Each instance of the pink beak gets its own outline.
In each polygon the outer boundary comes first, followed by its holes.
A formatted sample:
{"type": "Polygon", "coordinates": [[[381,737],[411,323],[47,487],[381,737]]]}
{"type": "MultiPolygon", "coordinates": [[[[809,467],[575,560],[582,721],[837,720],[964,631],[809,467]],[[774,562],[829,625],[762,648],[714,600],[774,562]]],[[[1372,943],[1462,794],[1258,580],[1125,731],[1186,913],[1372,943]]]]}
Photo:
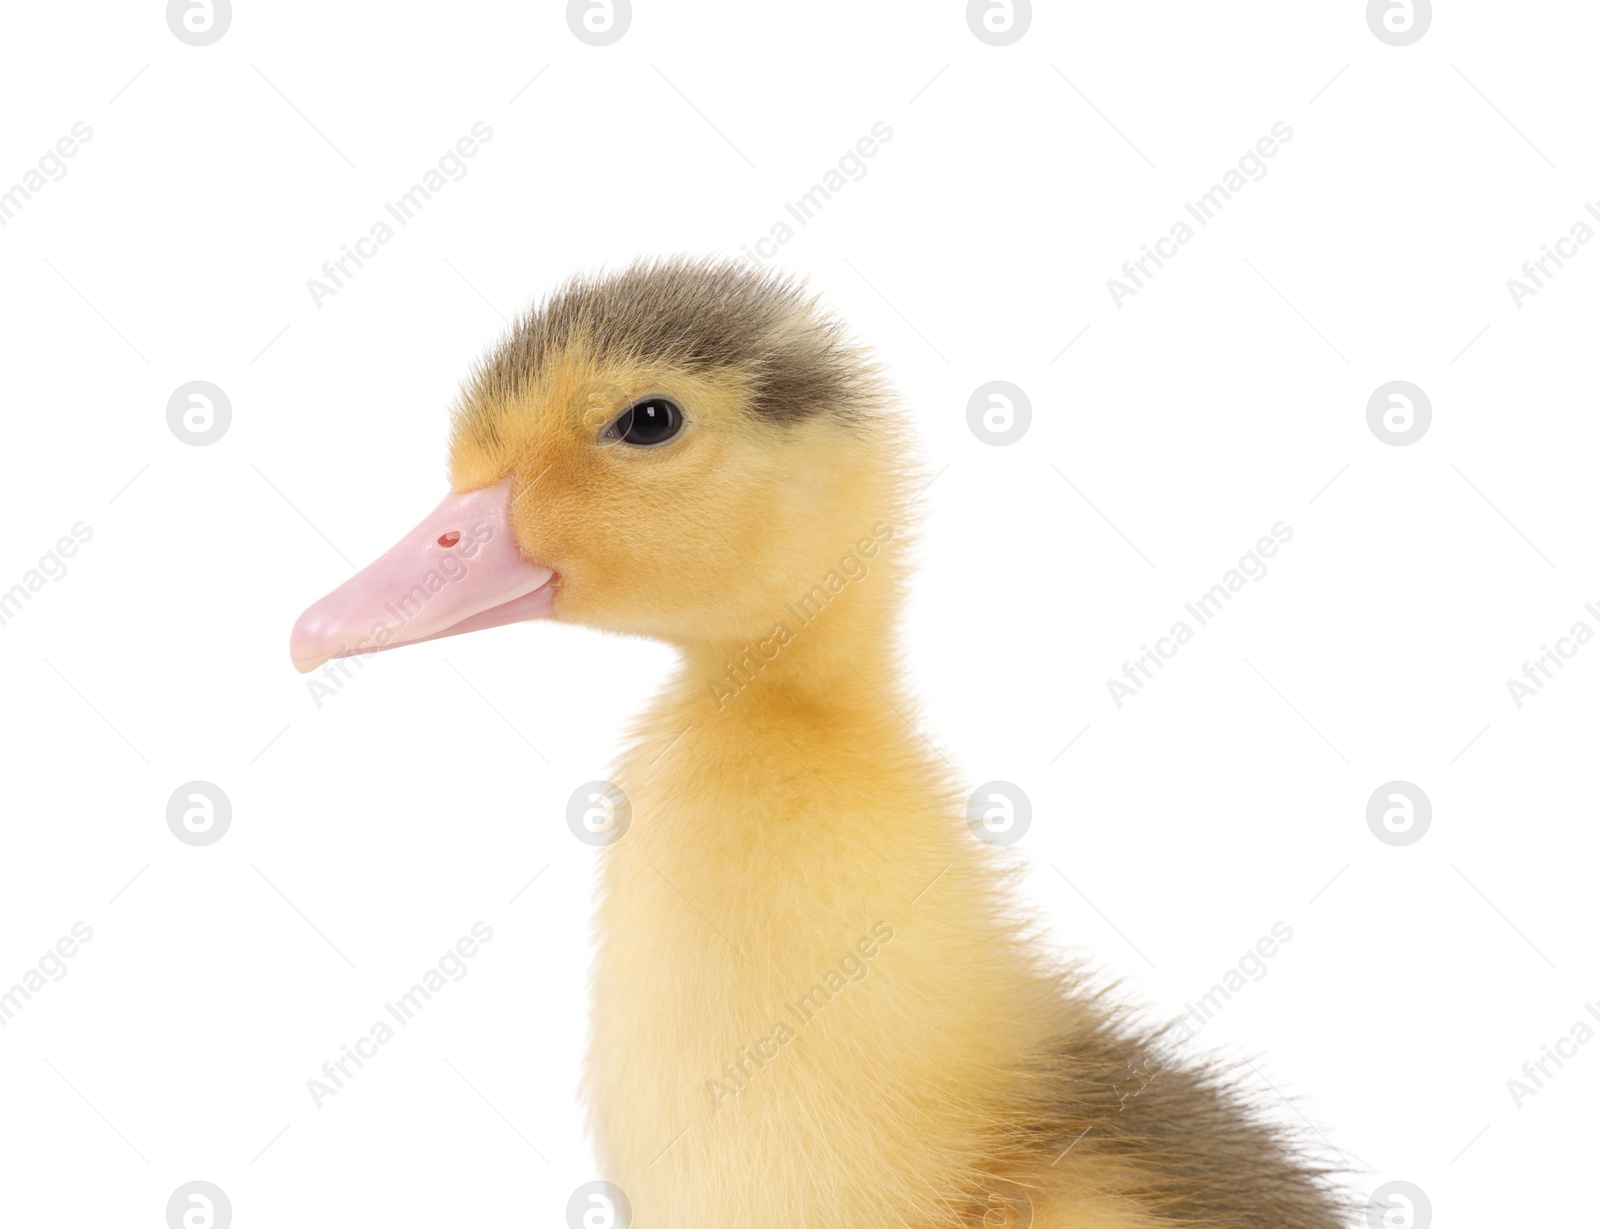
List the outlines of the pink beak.
{"type": "Polygon", "coordinates": [[[301,614],[291,633],[291,657],[297,669],[307,673],[333,658],[357,655],[548,615],[553,603],[552,569],[523,558],[510,525],[514,481],[509,477],[498,484],[461,495],[452,494],[389,551],[301,614]]]}

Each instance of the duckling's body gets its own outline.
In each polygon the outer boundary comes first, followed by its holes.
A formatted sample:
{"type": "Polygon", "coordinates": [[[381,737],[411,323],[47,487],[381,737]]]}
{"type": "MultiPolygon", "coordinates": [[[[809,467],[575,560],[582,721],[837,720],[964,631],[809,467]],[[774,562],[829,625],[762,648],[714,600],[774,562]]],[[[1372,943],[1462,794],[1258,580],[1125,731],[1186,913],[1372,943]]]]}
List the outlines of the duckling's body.
{"type": "Polygon", "coordinates": [[[637,817],[625,838],[604,852],[588,1088],[604,1172],[631,1197],[639,1227],[743,1226],[1135,1229],[1202,1224],[1241,1229],[1323,1229],[1334,1224],[1320,1188],[1241,1107],[1131,1030],[1119,1029],[1105,1005],[1039,957],[1021,933],[1000,851],[973,838],[950,769],[909,722],[913,710],[891,650],[904,560],[904,510],[896,507],[875,524],[840,522],[835,541],[865,567],[803,625],[802,590],[774,594],[773,622],[793,637],[765,662],[780,633],[745,654],[743,644],[696,645],[640,728],[617,774],[637,817]]]}
{"type": "MultiPolygon", "coordinates": [[[[723,664],[712,655],[691,657],[623,763],[620,780],[641,820],[605,857],[589,1083],[604,1169],[632,1198],[641,1225],[949,1226],[979,1224],[988,1196],[1011,1192],[992,1179],[1018,1168],[1008,1137],[1027,1128],[1021,1060],[1067,1022],[1065,1006],[1000,919],[1002,901],[983,846],[965,829],[937,758],[893,711],[910,711],[880,654],[840,651],[825,610],[736,700],[737,719],[718,709],[704,681],[723,664]]],[[[1023,1176],[1032,1186],[1064,1143],[1023,1176]]],[[[1056,1177],[1083,1172],[1069,1155],[1056,1177]]],[[[861,583],[892,583],[881,567],[861,583]]],[[[1126,1215],[1106,1225],[1144,1224],[1126,1215]]]]}
{"type": "Polygon", "coordinates": [[[300,668],[367,649],[540,615],[669,640],[682,652],[679,672],[638,728],[615,778],[630,802],[631,826],[603,851],[587,1094],[604,1177],[627,1193],[637,1229],[949,1229],[1032,1225],[1039,1229],[1330,1229],[1339,1222],[1321,1175],[1212,1077],[1121,1017],[1024,938],[1000,850],[972,838],[952,771],[914,727],[893,635],[905,581],[911,469],[884,387],[866,360],[793,284],[727,264],[670,262],[571,285],[522,321],[468,382],[455,423],[451,497],[388,557],[304,615],[293,645],[300,668]],[[457,529],[494,508],[469,535],[474,552],[411,625],[367,631],[391,574],[466,548],[457,529]]]}

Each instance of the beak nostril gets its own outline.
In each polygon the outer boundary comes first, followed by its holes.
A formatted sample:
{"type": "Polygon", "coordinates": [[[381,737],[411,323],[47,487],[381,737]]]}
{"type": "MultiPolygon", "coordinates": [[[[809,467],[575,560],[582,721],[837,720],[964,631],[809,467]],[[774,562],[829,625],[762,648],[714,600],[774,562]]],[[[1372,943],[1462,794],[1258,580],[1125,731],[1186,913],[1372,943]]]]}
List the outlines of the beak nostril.
{"type": "Polygon", "coordinates": [[[437,541],[439,546],[447,548],[453,547],[460,541],[461,535],[459,531],[449,531],[439,537],[437,541]]]}

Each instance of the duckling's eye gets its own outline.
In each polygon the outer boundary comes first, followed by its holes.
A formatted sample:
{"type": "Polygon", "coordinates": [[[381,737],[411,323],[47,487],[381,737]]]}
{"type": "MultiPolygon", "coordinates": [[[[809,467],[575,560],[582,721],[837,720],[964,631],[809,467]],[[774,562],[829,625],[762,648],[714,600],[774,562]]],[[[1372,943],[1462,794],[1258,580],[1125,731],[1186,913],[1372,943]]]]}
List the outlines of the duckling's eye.
{"type": "Polygon", "coordinates": [[[607,442],[621,441],[639,447],[651,447],[667,442],[681,431],[684,420],[681,408],[669,399],[654,397],[636,403],[608,427],[601,438],[607,442]]]}

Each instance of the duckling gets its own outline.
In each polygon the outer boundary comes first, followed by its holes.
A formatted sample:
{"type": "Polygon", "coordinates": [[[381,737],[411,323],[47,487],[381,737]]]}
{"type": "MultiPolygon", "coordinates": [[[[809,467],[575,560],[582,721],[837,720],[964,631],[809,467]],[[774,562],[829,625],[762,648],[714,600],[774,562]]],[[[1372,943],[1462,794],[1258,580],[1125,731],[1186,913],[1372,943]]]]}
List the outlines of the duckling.
{"type": "Polygon", "coordinates": [[[586,1095],[597,1154],[641,1229],[1029,1226],[1039,1229],[1329,1229],[1344,1220],[1332,1170],[1257,1114],[1229,1077],[1096,991],[1081,970],[1054,966],[1028,938],[1001,850],[975,839],[964,820],[964,792],[917,730],[894,636],[908,577],[916,462],[888,385],[869,354],[793,279],[716,260],[669,259],[571,282],[522,317],[468,377],[452,417],[449,497],[390,552],[304,613],[290,638],[296,666],[540,617],[669,642],[680,654],[676,675],[631,734],[606,803],[632,815],[622,837],[602,848],[586,1095]]]}

